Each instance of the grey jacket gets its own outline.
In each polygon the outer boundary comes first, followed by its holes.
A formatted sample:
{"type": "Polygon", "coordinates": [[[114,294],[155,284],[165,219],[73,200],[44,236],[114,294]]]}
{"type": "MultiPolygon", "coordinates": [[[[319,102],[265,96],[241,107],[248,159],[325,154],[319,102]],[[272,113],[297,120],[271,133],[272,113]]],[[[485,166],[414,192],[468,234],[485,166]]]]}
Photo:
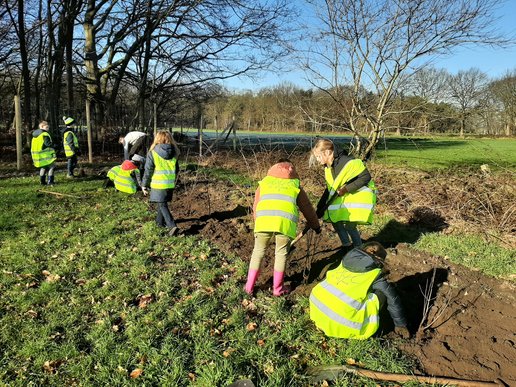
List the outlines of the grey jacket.
{"type": "MultiPolygon", "coordinates": [[[[380,274],[371,285],[370,291],[377,293],[382,293],[385,295],[387,304],[387,309],[396,327],[406,327],[407,324],[402,303],[393,285],[392,285],[384,278],[383,274],[380,274]]],[[[348,270],[355,273],[364,273],[374,269],[381,268],[383,267],[383,263],[379,259],[374,259],[367,253],[357,248],[355,248],[347,253],[342,260],[342,265],[348,270]]]]}
{"type": "MultiPolygon", "coordinates": [[[[153,156],[153,152],[155,152],[164,159],[169,160],[175,157],[177,158],[175,147],[170,144],[157,144],[153,150],[148,152],[145,167],[145,171],[142,180],[142,187],[149,188],[155,168],[155,165],[153,156]]],[[[151,189],[149,201],[154,202],[170,202],[172,198],[173,189],[151,189]]],[[[176,184],[177,184],[179,173],[179,163],[177,160],[176,165],[176,184]]]]}
{"type": "MultiPolygon", "coordinates": [[[[371,176],[367,168],[354,178],[347,182],[345,185],[347,192],[353,193],[362,187],[367,186],[371,180],[371,176]]],[[[354,159],[340,152],[335,158],[332,164],[331,169],[332,174],[333,178],[337,177],[347,163],[354,159]]],[[[319,218],[323,216],[326,205],[329,198],[329,190],[326,188],[321,197],[317,205],[317,209],[316,211],[319,218]]]]}

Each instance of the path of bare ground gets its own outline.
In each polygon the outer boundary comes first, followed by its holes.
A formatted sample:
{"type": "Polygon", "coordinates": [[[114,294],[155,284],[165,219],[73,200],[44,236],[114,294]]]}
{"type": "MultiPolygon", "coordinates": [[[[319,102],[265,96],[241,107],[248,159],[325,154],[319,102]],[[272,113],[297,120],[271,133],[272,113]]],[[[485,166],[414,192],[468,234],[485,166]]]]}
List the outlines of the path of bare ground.
{"type": "MultiPolygon", "coordinates": [[[[488,381],[500,378],[510,385],[516,385],[516,337],[514,330],[516,323],[516,312],[513,306],[515,295],[515,284],[494,279],[477,272],[453,264],[444,259],[413,250],[404,244],[398,244],[388,259],[389,279],[397,285],[406,308],[414,338],[401,345],[401,349],[417,358],[421,369],[413,371],[427,374],[488,381]],[[428,318],[423,320],[423,325],[431,325],[426,329],[417,331],[422,319],[423,298],[422,290],[432,277],[433,269],[437,271],[434,279],[435,289],[428,318]]],[[[179,189],[172,205],[174,214],[185,233],[199,235],[214,242],[221,251],[238,255],[248,261],[253,247],[252,218],[249,212],[255,187],[240,187],[230,183],[190,176],[183,176],[184,188],[179,189]]],[[[313,286],[323,278],[327,269],[338,263],[344,252],[339,249],[339,242],[331,228],[325,224],[320,237],[310,232],[297,246],[289,260],[287,277],[294,289],[293,294],[308,294],[313,286]]],[[[262,292],[270,292],[273,260],[272,248],[265,260],[258,286],[262,292]]],[[[392,323],[388,322],[384,329],[387,338],[392,335],[392,323]]]]}

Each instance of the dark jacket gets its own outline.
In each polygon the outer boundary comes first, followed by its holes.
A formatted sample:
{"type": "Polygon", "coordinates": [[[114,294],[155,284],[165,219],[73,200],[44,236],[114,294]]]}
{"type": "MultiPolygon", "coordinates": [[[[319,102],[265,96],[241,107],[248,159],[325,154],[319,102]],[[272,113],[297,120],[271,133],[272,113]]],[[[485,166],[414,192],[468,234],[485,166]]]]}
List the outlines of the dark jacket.
{"type": "MultiPolygon", "coordinates": [[[[42,149],[53,148],[53,144],[52,140],[50,136],[45,136],[42,149]]],[[[32,132],[32,136],[35,138],[39,136],[44,132],[48,132],[41,129],[37,129],[32,132]]]]}
{"type": "MultiPolygon", "coordinates": [[[[160,156],[166,160],[170,160],[175,157],[177,158],[176,149],[172,144],[157,144],[153,150],[148,152],[145,166],[145,170],[142,182],[142,187],[150,188],[150,183],[155,169],[155,165],[153,157],[153,152],[156,152],[160,156]]],[[[172,198],[173,189],[153,189],[151,191],[149,201],[154,202],[170,202],[172,198]]],[[[176,184],[177,184],[179,173],[179,162],[176,162],[176,184]]]]}
{"type": "MultiPolygon", "coordinates": [[[[352,193],[363,187],[368,185],[371,179],[371,176],[367,168],[354,178],[349,181],[345,184],[346,191],[352,193]]],[[[350,157],[343,153],[339,153],[335,158],[332,164],[331,169],[332,175],[334,179],[337,177],[347,163],[354,159],[350,157]]],[[[319,218],[323,216],[327,202],[329,199],[329,190],[326,188],[321,197],[317,205],[317,209],[316,211],[319,218]]]]}
{"type": "MultiPolygon", "coordinates": [[[[387,309],[396,327],[406,327],[407,324],[403,307],[400,299],[393,285],[391,285],[384,277],[381,273],[372,284],[370,290],[375,293],[382,293],[386,297],[387,309]]],[[[381,268],[383,267],[383,263],[378,259],[374,259],[367,253],[357,248],[355,248],[347,253],[342,260],[342,265],[348,270],[355,273],[364,273],[374,269],[381,268]]]]}

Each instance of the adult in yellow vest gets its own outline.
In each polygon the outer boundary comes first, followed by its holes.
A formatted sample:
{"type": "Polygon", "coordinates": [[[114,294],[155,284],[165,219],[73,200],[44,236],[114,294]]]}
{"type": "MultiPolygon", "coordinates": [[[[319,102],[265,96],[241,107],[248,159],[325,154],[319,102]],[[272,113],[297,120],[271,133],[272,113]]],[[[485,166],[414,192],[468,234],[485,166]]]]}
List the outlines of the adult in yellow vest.
{"type": "Polygon", "coordinates": [[[145,170],[142,182],[142,192],[147,195],[150,186],[150,196],[149,201],[157,204],[157,211],[156,222],[159,227],[166,227],[170,229],[169,234],[173,236],[177,234],[179,230],[169,209],[168,205],[172,198],[179,171],[179,164],[177,160],[179,154],[179,150],[169,131],[158,131],[148,153],[145,165],[145,170]]]}
{"type": "Polygon", "coordinates": [[[266,247],[272,239],[275,239],[275,255],[273,279],[273,295],[278,296],[288,293],[289,289],[283,286],[286,261],[291,241],[296,237],[297,227],[299,216],[298,207],[304,215],[310,227],[320,233],[320,226],[313,207],[304,191],[300,186],[299,178],[293,165],[287,160],[282,160],[270,168],[265,178],[259,182],[259,186],[256,191],[253,209],[255,224],[254,230],[255,242],[248,272],[247,282],[244,289],[248,294],[252,294],[259,274],[261,262],[265,254],[266,247]]]}
{"type": "Polygon", "coordinates": [[[38,168],[40,168],[39,176],[41,185],[54,185],[54,174],[56,155],[52,140],[50,135],[48,132],[49,126],[47,121],[41,121],[39,124],[39,129],[32,132],[31,153],[34,165],[38,168]],[[48,181],[46,176],[48,172],[48,181]]]}
{"type": "Polygon", "coordinates": [[[140,186],[141,188],[141,173],[140,169],[145,159],[139,155],[133,155],[132,160],[125,160],[123,163],[112,168],[107,173],[107,177],[103,187],[106,188],[113,186],[119,191],[130,194],[135,194],[140,186]]]}
{"type": "Polygon", "coordinates": [[[322,330],[327,336],[341,338],[366,339],[372,336],[378,329],[380,325],[379,313],[381,308],[386,306],[395,326],[395,332],[405,338],[410,337],[401,300],[393,286],[387,282],[382,274],[383,262],[387,254],[384,248],[377,242],[368,242],[359,249],[355,248],[345,255],[341,263],[336,269],[328,271],[325,280],[314,287],[310,296],[310,317],[318,328],[322,330]]]}
{"type": "Polygon", "coordinates": [[[73,125],[75,121],[72,117],[63,116],[63,120],[66,126],[63,136],[63,143],[65,154],[67,158],[67,178],[73,178],[74,176],[73,172],[78,162],[77,158],[80,154],[80,151],[78,139],[76,135],[73,131],[73,125]]]}
{"type": "Polygon", "coordinates": [[[369,172],[361,160],[352,158],[342,153],[336,155],[333,142],[326,139],[319,139],[312,150],[312,158],[325,167],[325,178],[327,186],[317,206],[317,217],[332,223],[344,247],[352,246],[359,247],[363,244],[357,227],[358,224],[371,224],[373,220],[373,213],[376,202],[376,189],[369,172]]]}

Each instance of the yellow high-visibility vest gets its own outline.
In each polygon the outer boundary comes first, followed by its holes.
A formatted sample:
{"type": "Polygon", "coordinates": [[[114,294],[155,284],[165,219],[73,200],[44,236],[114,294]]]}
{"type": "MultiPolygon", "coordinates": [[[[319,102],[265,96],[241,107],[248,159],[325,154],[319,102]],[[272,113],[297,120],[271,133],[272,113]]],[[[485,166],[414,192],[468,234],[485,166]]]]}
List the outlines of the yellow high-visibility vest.
{"type": "MultiPolygon", "coordinates": [[[[337,196],[332,200],[324,214],[323,220],[335,223],[341,221],[355,222],[359,224],[371,224],[373,220],[373,214],[376,201],[376,189],[372,179],[367,186],[362,187],[355,192],[351,193],[346,193],[342,196],[337,196]]],[[[358,159],[348,161],[334,180],[330,167],[325,167],[325,178],[330,197],[341,187],[364,171],[366,168],[362,161],[358,159]]]]}
{"type": "Polygon", "coordinates": [[[51,164],[56,160],[56,156],[54,148],[47,148],[43,149],[45,136],[50,138],[49,132],[43,131],[40,135],[32,138],[31,145],[31,153],[34,165],[39,168],[47,166],[51,164]]]}
{"type": "Polygon", "coordinates": [[[120,191],[125,193],[132,194],[136,193],[137,189],[137,184],[133,177],[131,173],[136,170],[124,170],[120,168],[114,177],[114,184],[116,189],[120,191]]]}
{"type": "Polygon", "coordinates": [[[335,269],[327,272],[327,279],[313,288],[310,297],[310,317],[318,328],[322,330],[327,336],[342,338],[365,339],[373,335],[379,329],[379,301],[376,294],[369,292],[371,285],[380,274],[381,270],[377,269],[362,273],[354,273],[340,265],[335,269]]]}
{"type": "Polygon", "coordinates": [[[68,134],[71,134],[73,138],[73,142],[75,149],[78,149],[79,145],[78,140],[74,132],[69,130],[64,133],[63,139],[63,143],[66,157],[70,157],[74,155],[75,153],[71,148],[66,140],[68,134]]]}
{"type": "Polygon", "coordinates": [[[260,190],[260,198],[257,204],[256,211],[256,218],[254,232],[278,232],[292,238],[296,238],[297,226],[299,216],[297,204],[297,197],[300,191],[300,184],[299,179],[284,179],[267,176],[259,182],[260,190]]]}
{"type": "Polygon", "coordinates": [[[176,173],[175,175],[176,165],[177,161],[175,157],[169,160],[163,159],[156,151],[151,151],[155,166],[154,172],[151,180],[150,187],[154,189],[171,189],[175,187],[176,173]]]}
{"type": "Polygon", "coordinates": [[[114,182],[115,178],[121,169],[121,166],[119,165],[117,166],[115,166],[110,169],[107,174],[107,177],[114,182]]]}

